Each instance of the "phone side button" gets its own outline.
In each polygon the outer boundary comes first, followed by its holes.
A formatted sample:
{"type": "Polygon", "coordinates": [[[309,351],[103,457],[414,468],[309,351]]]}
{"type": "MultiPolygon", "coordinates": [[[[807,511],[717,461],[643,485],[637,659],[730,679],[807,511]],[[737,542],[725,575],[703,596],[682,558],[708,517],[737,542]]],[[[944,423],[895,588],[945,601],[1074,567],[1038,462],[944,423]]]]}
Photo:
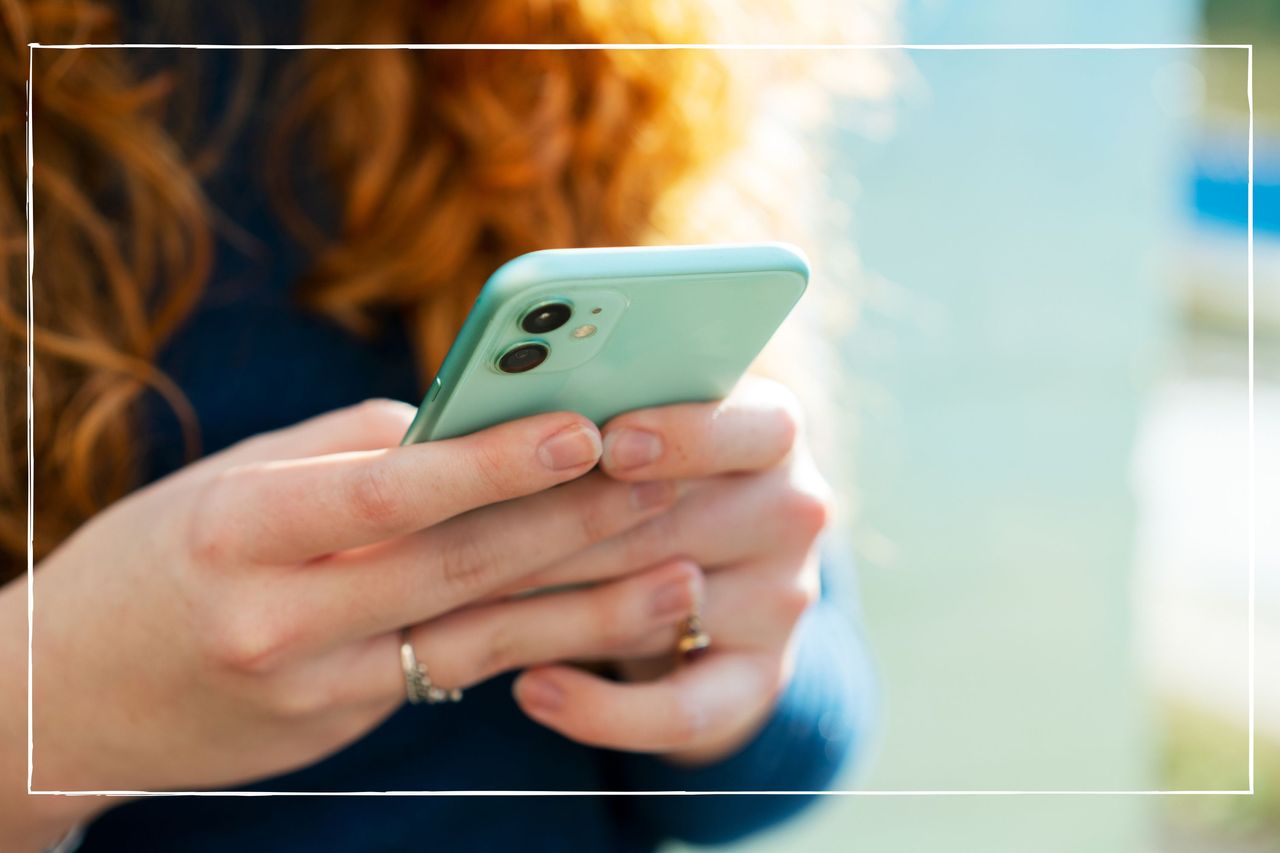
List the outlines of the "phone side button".
{"type": "Polygon", "coordinates": [[[439,394],[442,387],[441,379],[438,376],[433,382],[427,396],[427,402],[434,401],[439,394]]]}

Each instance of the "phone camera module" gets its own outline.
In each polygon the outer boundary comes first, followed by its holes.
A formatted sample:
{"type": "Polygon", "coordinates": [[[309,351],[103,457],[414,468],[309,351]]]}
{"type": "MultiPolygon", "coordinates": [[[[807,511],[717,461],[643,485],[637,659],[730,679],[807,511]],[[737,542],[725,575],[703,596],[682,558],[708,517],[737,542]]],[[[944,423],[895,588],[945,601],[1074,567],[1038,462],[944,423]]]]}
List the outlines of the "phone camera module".
{"type": "Polygon", "coordinates": [[[521,321],[521,328],[531,334],[544,334],[559,328],[568,322],[572,314],[571,306],[563,302],[550,302],[538,306],[526,313],[521,321]]]}
{"type": "Polygon", "coordinates": [[[503,373],[513,374],[526,372],[537,367],[545,361],[549,354],[549,350],[544,344],[535,342],[527,342],[514,346],[506,351],[498,360],[498,367],[503,373]]]}

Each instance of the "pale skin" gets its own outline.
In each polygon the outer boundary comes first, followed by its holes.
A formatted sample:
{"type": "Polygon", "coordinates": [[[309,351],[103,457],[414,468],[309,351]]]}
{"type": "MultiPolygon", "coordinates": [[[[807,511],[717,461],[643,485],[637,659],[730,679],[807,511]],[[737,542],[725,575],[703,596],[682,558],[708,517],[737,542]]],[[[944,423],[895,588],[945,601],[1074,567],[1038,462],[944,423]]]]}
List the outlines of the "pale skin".
{"type": "MultiPolygon", "coordinates": [[[[584,744],[662,755],[677,764],[703,764],[726,758],[758,732],[788,680],[797,621],[819,592],[815,542],[829,515],[828,491],[804,448],[794,399],[776,383],[749,378],[723,403],[669,406],[621,415],[601,430],[574,413],[543,414],[453,440],[398,448],[414,409],[402,403],[373,401],[249,439],[152,484],[97,515],[36,568],[33,788],[57,790],[186,790],[229,787],[315,763],[377,726],[406,699],[398,652],[402,626],[437,684],[464,689],[504,671],[525,670],[515,683],[515,700],[532,719],[584,744]],[[714,641],[709,655],[678,665],[671,652],[688,616],[697,610],[714,641]],[[624,679],[612,680],[569,664],[573,661],[610,661],[624,679]],[[512,592],[583,581],[592,586],[516,599],[512,592]]],[[[119,799],[26,795],[26,580],[0,588],[0,774],[0,848],[37,850],[119,799]]]]}

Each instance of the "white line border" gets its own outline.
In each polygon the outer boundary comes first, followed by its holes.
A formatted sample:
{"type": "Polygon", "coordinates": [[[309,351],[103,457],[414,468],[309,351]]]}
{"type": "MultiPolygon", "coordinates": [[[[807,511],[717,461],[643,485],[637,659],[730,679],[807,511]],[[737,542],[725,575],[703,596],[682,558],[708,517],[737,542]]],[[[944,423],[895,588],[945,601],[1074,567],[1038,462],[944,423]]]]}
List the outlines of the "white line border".
{"type": "Polygon", "coordinates": [[[27,227],[27,338],[28,560],[27,794],[32,795],[146,797],[185,796],[622,796],[805,795],[878,797],[967,796],[1252,796],[1255,792],[1255,653],[1256,499],[1254,396],[1254,174],[1253,44],[1160,44],[1088,43],[966,44],[744,44],[738,43],[634,44],[613,43],[595,44],[403,44],[243,45],[171,43],[49,44],[29,43],[26,128],[27,178],[26,201],[27,227]],[[34,256],[32,90],[33,59],[36,49],[126,49],[131,48],[234,50],[521,50],[601,50],[844,51],[861,50],[884,51],[1175,50],[1247,50],[1246,90],[1248,109],[1247,254],[1248,450],[1248,790],[989,790],[671,791],[368,791],[339,792],[289,791],[142,791],[108,790],[58,791],[33,789],[32,656],[34,607],[34,542],[33,537],[34,493],[33,372],[34,355],[33,290],[34,256]]]}

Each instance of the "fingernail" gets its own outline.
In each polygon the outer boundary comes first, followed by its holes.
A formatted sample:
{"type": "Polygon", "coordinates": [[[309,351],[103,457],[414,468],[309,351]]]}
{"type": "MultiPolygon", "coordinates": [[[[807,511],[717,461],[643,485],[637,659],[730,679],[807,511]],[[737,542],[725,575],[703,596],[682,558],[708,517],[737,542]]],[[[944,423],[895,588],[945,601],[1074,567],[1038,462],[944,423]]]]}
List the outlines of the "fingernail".
{"type": "Polygon", "coordinates": [[[633,469],[655,462],[661,455],[663,448],[661,438],[652,432],[630,429],[623,429],[609,434],[604,440],[604,453],[607,465],[617,470],[633,469]]]}
{"type": "Polygon", "coordinates": [[[671,502],[675,495],[676,489],[675,482],[668,480],[638,482],[631,487],[630,502],[633,509],[639,511],[650,509],[665,505],[671,502]]]}
{"type": "Polygon", "coordinates": [[[666,582],[655,591],[651,604],[651,614],[654,619],[663,620],[686,616],[691,612],[694,602],[694,596],[692,576],[688,574],[682,574],[679,578],[666,582]]]}
{"type": "Polygon", "coordinates": [[[549,713],[557,712],[561,707],[563,702],[563,693],[560,687],[547,679],[534,676],[525,676],[519,683],[519,691],[523,704],[534,710],[549,713]]]}
{"type": "Polygon", "coordinates": [[[580,467],[598,460],[601,454],[601,442],[597,432],[579,425],[575,425],[561,430],[543,441],[538,450],[539,459],[546,467],[557,471],[580,467]]]}

